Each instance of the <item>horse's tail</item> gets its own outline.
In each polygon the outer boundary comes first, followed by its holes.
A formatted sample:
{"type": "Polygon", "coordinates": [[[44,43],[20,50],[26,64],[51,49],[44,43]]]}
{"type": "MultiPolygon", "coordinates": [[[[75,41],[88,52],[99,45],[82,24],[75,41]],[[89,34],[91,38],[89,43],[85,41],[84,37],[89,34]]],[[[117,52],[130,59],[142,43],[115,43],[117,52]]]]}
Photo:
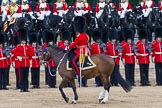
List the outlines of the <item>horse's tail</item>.
{"type": "Polygon", "coordinates": [[[125,79],[121,76],[120,72],[118,72],[115,74],[118,82],[125,91],[127,92],[131,91],[132,87],[126,80],[123,80],[125,79]]]}

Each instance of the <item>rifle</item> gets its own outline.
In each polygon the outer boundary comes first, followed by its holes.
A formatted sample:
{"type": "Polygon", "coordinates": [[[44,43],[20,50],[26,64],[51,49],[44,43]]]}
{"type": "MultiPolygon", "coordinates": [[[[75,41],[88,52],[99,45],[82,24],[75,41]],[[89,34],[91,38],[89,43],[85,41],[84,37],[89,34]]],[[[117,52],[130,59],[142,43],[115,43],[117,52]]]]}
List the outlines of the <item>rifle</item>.
{"type": "Polygon", "coordinates": [[[12,49],[11,46],[5,46],[3,52],[2,53],[6,55],[8,58],[10,55],[12,50],[10,49],[12,49]]]}
{"type": "Polygon", "coordinates": [[[118,56],[121,57],[121,54],[123,49],[120,43],[119,42],[118,40],[116,43],[117,47],[116,45],[116,49],[118,52],[118,56]]]}
{"type": "Polygon", "coordinates": [[[138,49],[133,40],[132,46],[132,50],[133,50],[135,55],[137,56],[138,49]]]}
{"type": "Polygon", "coordinates": [[[106,51],[106,47],[105,42],[104,44],[101,40],[99,46],[99,47],[104,50],[105,53],[106,51]]]}
{"type": "Polygon", "coordinates": [[[148,41],[146,41],[146,50],[148,50],[149,54],[152,54],[152,43],[148,41]]]}

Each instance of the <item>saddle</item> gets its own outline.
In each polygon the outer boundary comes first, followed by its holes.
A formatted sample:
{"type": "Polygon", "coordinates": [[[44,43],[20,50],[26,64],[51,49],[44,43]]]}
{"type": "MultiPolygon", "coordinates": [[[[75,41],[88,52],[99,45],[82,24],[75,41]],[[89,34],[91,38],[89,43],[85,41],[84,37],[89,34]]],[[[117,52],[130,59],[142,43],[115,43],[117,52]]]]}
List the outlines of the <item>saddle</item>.
{"type": "MultiPolygon", "coordinates": [[[[91,69],[96,67],[96,64],[91,60],[90,56],[86,56],[81,64],[81,70],[86,70],[91,69]]],[[[69,59],[68,59],[66,63],[66,70],[69,70],[67,71],[72,70],[72,65],[69,59]]],[[[77,63],[76,63],[79,68],[80,68],[80,63],[78,59],[77,63]]]]}

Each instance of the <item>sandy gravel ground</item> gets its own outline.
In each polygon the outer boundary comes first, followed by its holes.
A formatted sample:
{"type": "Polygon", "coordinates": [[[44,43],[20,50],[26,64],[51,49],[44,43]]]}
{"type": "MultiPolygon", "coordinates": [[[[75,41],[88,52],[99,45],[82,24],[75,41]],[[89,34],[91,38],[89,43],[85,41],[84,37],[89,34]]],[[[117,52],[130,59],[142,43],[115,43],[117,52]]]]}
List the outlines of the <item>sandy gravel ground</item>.
{"type": "MultiPolygon", "coordinates": [[[[10,72],[10,82],[11,86],[9,86],[9,90],[6,91],[2,90],[0,92],[0,108],[162,108],[162,86],[156,86],[155,83],[155,74],[154,69],[150,69],[150,80],[152,84],[152,86],[148,87],[140,87],[139,78],[139,69],[136,69],[136,87],[134,87],[132,91],[128,93],[125,93],[123,89],[120,87],[111,87],[110,93],[109,100],[108,104],[106,104],[102,105],[98,103],[98,94],[102,87],[95,87],[94,80],[95,79],[88,80],[88,86],[90,87],[82,88],[77,88],[78,93],[79,97],[78,103],[75,105],[68,104],[64,102],[62,98],[58,88],[49,89],[45,84],[44,86],[44,73],[42,70],[41,75],[41,89],[30,89],[30,93],[20,93],[20,91],[19,90],[15,90],[15,76],[14,72],[10,72]]],[[[73,98],[73,94],[71,89],[69,88],[65,88],[65,91],[67,95],[70,99],[71,101],[73,98]]],[[[61,79],[58,75],[57,80],[57,87],[61,79]]],[[[121,70],[122,74],[124,74],[124,70],[121,70]]]]}

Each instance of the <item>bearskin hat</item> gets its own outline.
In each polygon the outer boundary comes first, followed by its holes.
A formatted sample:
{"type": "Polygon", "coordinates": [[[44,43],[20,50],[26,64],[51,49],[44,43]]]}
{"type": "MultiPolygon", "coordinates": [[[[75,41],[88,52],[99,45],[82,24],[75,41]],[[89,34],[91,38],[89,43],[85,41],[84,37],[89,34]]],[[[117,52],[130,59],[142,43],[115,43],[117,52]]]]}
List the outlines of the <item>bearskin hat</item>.
{"type": "Polygon", "coordinates": [[[139,31],[139,40],[143,39],[147,39],[147,31],[144,29],[143,29],[139,31]]]}
{"type": "Polygon", "coordinates": [[[23,40],[27,42],[27,37],[28,33],[26,29],[19,29],[17,33],[17,35],[20,41],[24,41],[23,40]]]}
{"type": "Polygon", "coordinates": [[[155,30],[155,38],[160,37],[162,37],[162,27],[157,27],[155,30]]]}
{"type": "Polygon", "coordinates": [[[102,34],[100,30],[99,29],[95,29],[93,33],[93,40],[96,41],[102,38],[102,34]]]}
{"type": "Polygon", "coordinates": [[[119,36],[118,35],[118,31],[115,29],[111,29],[109,33],[109,40],[112,41],[110,40],[114,39],[118,40],[119,36]]]}
{"type": "Polygon", "coordinates": [[[29,44],[32,44],[34,42],[38,42],[39,41],[37,33],[33,31],[34,32],[30,32],[29,35],[29,44]]]}
{"type": "Polygon", "coordinates": [[[65,31],[63,31],[61,36],[61,40],[64,41],[66,40],[71,41],[71,35],[69,31],[67,30],[65,31]]]}
{"type": "Polygon", "coordinates": [[[81,16],[76,16],[74,20],[74,24],[73,22],[74,26],[74,30],[75,32],[79,32],[80,33],[85,32],[86,25],[85,27],[86,23],[85,22],[85,18],[81,16]]]}
{"type": "Polygon", "coordinates": [[[133,40],[134,35],[132,30],[131,29],[127,29],[125,32],[125,39],[127,42],[127,39],[132,39],[133,40]]]}
{"type": "Polygon", "coordinates": [[[4,44],[5,42],[5,37],[3,33],[0,33],[0,44],[4,44]]]}
{"type": "Polygon", "coordinates": [[[49,30],[44,30],[43,33],[43,38],[46,43],[50,43],[48,42],[53,41],[54,42],[55,37],[55,33],[53,31],[49,30]]]}

